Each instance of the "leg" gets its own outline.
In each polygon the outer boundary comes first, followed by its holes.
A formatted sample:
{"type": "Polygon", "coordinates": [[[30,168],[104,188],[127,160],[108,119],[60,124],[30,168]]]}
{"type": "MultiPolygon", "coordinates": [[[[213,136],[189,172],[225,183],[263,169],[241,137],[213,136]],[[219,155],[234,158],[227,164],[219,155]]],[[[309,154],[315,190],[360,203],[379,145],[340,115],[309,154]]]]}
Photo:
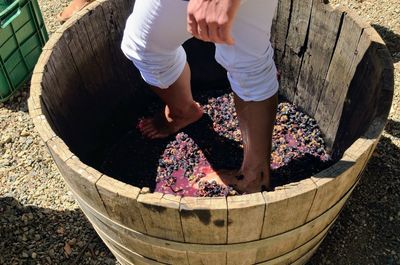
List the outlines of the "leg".
{"type": "Polygon", "coordinates": [[[163,101],[166,105],[163,113],[159,116],[142,120],[139,125],[140,128],[144,136],[153,139],[166,137],[174,133],[201,118],[203,114],[203,110],[193,99],[190,87],[190,68],[186,63],[184,70],[178,79],[167,89],[160,89],[156,87],[152,87],[152,89],[163,101]]]}
{"type": "Polygon", "coordinates": [[[244,158],[240,172],[245,176],[241,184],[239,181],[237,184],[239,188],[248,192],[256,192],[260,190],[260,188],[265,189],[269,188],[270,170],[271,140],[272,140],[273,124],[276,116],[277,100],[277,96],[275,95],[265,100],[259,101],[244,101],[235,94],[235,106],[238,114],[239,122],[243,140],[244,152],[244,158]]]}
{"type": "Polygon", "coordinates": [[[263,185],[268,189],[270,176],[270,160],[273,125],[276,113],[277,99],[276,94],[278,87],[278,82],[276,76],[276,68],[273,61],[273,51],[269,39],[272,20],[277,1],[253,0],[242,3],[232,33],[236,44],[232,46],[222,45],[217,45],[216,60],[227,69],[230,82],[235,95],[235,103],[243,139],[244,151],[244,159],[239,173],[244,176],[243,180],[237,181],[236,185],[240,191],[251,192],[260,191],[263,185]]]}
{"type": "Polygon", "coordinates": [[[181,45],[186,40],[191,37],[186,31],[186,13],[187,3],[180,1],[150,0],[137,0],[132,14],[128,19],[122,43],[122,49],[126,56],[133,61],[133,62],[140,71],[144,80],[152,86],[152,90],[163,100],[166,105],[163,113],[155,117],[145,119],[138,124],[144,135],[150,138],[160,138],[165,137],[175,132],[200,118],[203,112],[196,102],[193,101],[190,85],[190,71],[189,67],[186,63],[186,55],[181,45]]]}

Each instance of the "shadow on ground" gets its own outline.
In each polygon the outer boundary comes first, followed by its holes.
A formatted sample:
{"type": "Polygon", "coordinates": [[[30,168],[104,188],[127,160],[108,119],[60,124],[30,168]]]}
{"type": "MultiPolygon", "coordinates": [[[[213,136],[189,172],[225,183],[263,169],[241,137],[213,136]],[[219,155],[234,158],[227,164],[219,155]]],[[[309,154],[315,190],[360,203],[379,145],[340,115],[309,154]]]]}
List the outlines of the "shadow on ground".
{"type": "MultiPolygon", "coordinates": [[[[331,264],[374,264],[391,265],[400,264],[400,158],[400,149],[387,137],[382,137],[375,151],[366,168],[359,184],[346,204],[341,214],[316,253],[308,265],[331,264]]],[[[400,123],[390,120],[386,128],[389,134],[398,137],[400,123]]]]}
{"type": "Polygon", "coordinates": [[[400,52],[400,35],[397,34],[390,29],[386,27],[382,26],[378,24],[372,24],[372,27],[380,34],[382,38],[385,42],[392,56],[394,63],[396,63],[400,61],[400,57],[395,55],[400,52]]]}
{"type": "Polygon", "coordinates": [[[1,197],[0,202],[0,264],[6,265],[17,264],[66,264],[70,265],[87,264],[115,264],[115,259],[97,236],[89,223],[86,219],[81,210],[63,211],[59,211],[32,206],[23,205],[11,197],[1,197]]]}

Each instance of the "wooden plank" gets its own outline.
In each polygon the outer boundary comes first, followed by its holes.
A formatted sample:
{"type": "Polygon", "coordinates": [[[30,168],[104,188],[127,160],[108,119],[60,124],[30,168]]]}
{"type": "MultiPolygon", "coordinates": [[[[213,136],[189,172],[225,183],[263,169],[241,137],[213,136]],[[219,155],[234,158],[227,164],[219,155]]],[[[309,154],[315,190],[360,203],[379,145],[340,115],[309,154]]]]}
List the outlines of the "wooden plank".
{"type": "Polygon", "coordinates": [[[66,145],[57,136],[47,142],[47,146],[63,177],[71,190],[78,195],[89,204],[96,208],[100,212],[107,215],[105,208],[95,185],[101,176],[101,173],[93,169],[88,170],[88,166],[84,164],[75,156],[71,153],[66,145]]]}
{"type": "MultiPolygon", "coordinates": [[[[168,194],[164,194],[160,200],[160,204],[167,208],[168,210],[160,215],[161,219],[158,221],[164,223],[171,222],[171,226],[173,227],[173,231],[179,231],[179,239],[177,240],[183,241],[183,235],[179,211],[179,205],[182,197],[168,194]]],[[[180,264],[184,265],[189,264],[187,255],[186,251],[172,250],[167,247],[161,246],[152,246],[156,257],[156,260],[162,262],[169,264],[180,264]]]]}
{"type": "Polygon", "coordinates": [[[185,242],[207,244],[225,244],[227,241],[227,205],[226,198],[207,198],[183,197],[180,205],[181,219],[185,242]]]}
{"type": "Polygon", "coordinates": [[[183,242],[184,241],[182,229],[180,221],[179,210],[179,205],[180,197],[176,197],[166,196],[164,198],[162,193],[150,193],[146,194],[140,194],[137,200],[144,224],[146,228],[147,234],[160,238],[183,242]]]}
{"type": "Polygon", "coordinates": [[[293,4],[291,8],[291,17],[288,34],[286,38],[285,46],[286,44],[286,49],[290,48],[293,52],[299,55],[304,47],[305,43],[307,46],[306,39],[307,39],[309,23],[311,18],[311,12],[313,5],[313,1],[293,0],[293,4]]]}
{"type": "MultiPolygon", "coordinates": [[[[70,51],[71,58],[76,66],[76,77],[80,79],[87,92],[93,97],[97,95],[99,88],[101,88],[104,83],[102,79],[102,75],[97,61],[97,57],[93,53],[88,36],[83,29],[83,24],[80,22],[74,25],[75,26],[65,30],[63,34],[63,38],[67,46],[70,51]]],[[[101,41],[101,39],[96,39],[96,41],[101,41]]]]}
{"type": "Polygon", "coordinates": [[[232,265],[240,265],[255,264],[256,262],[257,253],[257,249],[250,249],[252,250],[234,251],[228,251],[227,254],[227,264],[232,265]]]}
{"type": "Polygon", "coordinates": [[[55,68],[54,62],[60,59],[60,49],[56,49],[56,53],[51,49],[51,54],[46,63],[44,71],[42,74],[41,88],[40,93],[40,104],[42,111],[47,110],[48,115],[47,116],[48,120],[57,130],[58,135],[65,140],[66,139],[65,134],[68,130],[68,123],[66,119],[70,111],[66,108],[68,104],[65,104],[67,98],[60,88],[63,88],[64,74],[68,75],[69,72],[64,72],[65,69],[61,67],[60,69],[55,68]],[[60,71],[63,74],[59,75],[60,71]]]}
{"type": "MultiPolygon", "coordinates": [[[[358,52],[366,50],[365,54],[357,67],[346,97],[337,131],[337,133],[334,144],[334,149],[342,151],[348,146],[357,138],[364,133],[371,124],[376,114],[378,107],[384,103],[379,100],[383,84],[382,79],[386,66],[382,60],[379,51],[384,48],[384,44],[372,40],[378,38],[376,31],[370,27],[364,30],[357,48],[358,52]]],[[[332,130],[335,128],[329,128],[332,130]]]]}
{"type": "Polygon", "coordinates": [[[314,1],[293,0],[290,15],[290,23],[286,39],[284,52],[281,65],[280,63],[281,71],[281,87],[283,94],[289,101],[293,102],[298,78],[302,63],[304,52],[308,45],[307,41],[308,37],[308,30],[313,2],[314,1]]]}
{"type": "Polygon", "coordinates": [[[347,14],[345,14],[340,34],[334,54],[323,86],[323,90],[316,110],[315,117],[319,125],[321,130],[324,134],[326,143],[328,147],[332,147],[336,135],[336,131],[338,127],[346,95],[357,66],[364,55],[365,50],[358,50],[360,39],[363,29],[354,19],[347,14]]]}
{"type": "Polygon", "coordinates": [[[309,115],[314,116],[329,66],[329,62],[332,56],[336,46],[336,41],[341,25],[343,14],[340,10],[334,9],[329,5],[317,2],[313,5],[310,23],[308,42],[307,48],[305,52],[294,99],[293,102],[309,115]]]}
{"type": "Polygon", "coordinates": [[[231,196],[227,197],[228,217],[228,237],[227,244],[251,241],[260,239],[261,235],[265,212],[265,201],[261,193],[254,193],[246,195],[238,196],[231,196]]]}
{"type": "MultiPolygon", "coordinates": [[[[181,206],[180,206],[182,226],[184,233],[185,242],[208,244],[223,244],[227,242],[227,205],[226,198],[206,198],[184,197],[181,201],[181,206]]],[[[188,251],[188,256],[189,264],[210,264],[210,262],[214,262],[214,264],[226,264],[226,253],[223,251],[218,253],[214,253],[207,251],[188,251]]]]}
{"type": "Polygon", "coordinates": [[[116,180],[104,175],[96,182],[96,186],[98,191],[107,211],[109,217],[116,222],[120,223],[122,225],[139,232],[146,233],[145,225],[144,225],[137,202],[138,197],[140,192],[140,189],[116,180]]]}
{"type": "Polygon", "coordinates": [[[166,247],[152,246],[153,251],[155,254],[155,259],[160,262],[168,264],[179,264],[186,265],[190,264],[188,258],[187,252],[185,251],[172,250],[166,247]]]}
{"type": "Polygon", "coordinates": [[[291,264],[305,255],[311,251],[315,249],[316,246],[319,246],[327,234],[328,230],[330,229],[333,224],[333,223],[327,227],[315,237],[310,240],[303,245],[297,248],[292,251],[281,256],[265,262],[259,263],[261,265],[276,265],[291,264]]]}
{"type": "Polygon", "coordinates": [[[143,81],[138,70],[134,67],[132,62],[125,57],[121,50],[120,45],[122,38],[122,33],[125,27],[126,21],[133,8],[134,1],[124,0],[117,1],[100,1],[103,12],[104,20],[107,28],[106,33],[105,40],[109,40],[109,51],[111,65],[120,65],[119,69],[115,71],[111,70],[115,80],[117,89],[120,88],[122,93],[129,93],[136,94],[138,88],[143,87],[143,85],[137,85],[143,81]],[[115,10],[119,10],[120,12],[115,13],[115,10]],[[126,89],[127,86],[130,89],[126,89]]]}
{"type": "Polygon", "coordinates": [[[137,86],[133,86],[130,81],[135,78],[137,80],[141,80],[140,75],[135,75],[133,63],[123,56],[119,47],[115,47],[116,44],[120,44],[121,40],[116,40],[116,43],[112,43],[110,37],[108,30],[107,20],[102,7],[95,5],[88,7],[88,14],[83,16],[80,20],[81,27],[78,33],[87,35],[87,41],[83,42],[91,51],[93,55],[93,62],[96,66],[97,72],[101,77],[101,88],[96,97],[99,105],[103,106],[107,106],[112,109],[117,107],[117,105],[121,103],[121,99],[125,99],[131,95],[132,91],[136,90],[137,86]],[[109,67],[117,64],[121,67],[109,67]],[[114,59],[115,55],[121,55],[114,59]],[[121,95],[115,98],[115,94],[121,95]],[[124,64],[129,64],[129,68],[124,64]]]}
{"type": "Polygon", "coordinates": [[[124,242],[124,246],[130,248],[138,244],[142,244],[160,247],[174,251],[187,251],[191,253],[198,254],[201,259],[201,254],[208,253],[215,255],[226,255],[226,252],[238,252],[242,251],[246,252],[256,250],[259,252],[260,262],[268,260],[285,254],[298,247],[302,246],[320,233],[333,222],[343,205],[351,194],[350,190],[340,201],[317,218],[300,227],[273,237],[250,242],[227,245],[223,244],[200,244],[186,243],[167,240],[162,239],[146,235],[133,230],[124,228],[119,225],[100,213],[84,201],[77,199],[85,213],[91,221],[96,220],[94,223],[103,231],[107,231],[108,235],[113,238],[124,242]],[[284,252],[276,252],[277,247],[282,249],[284,252]]]}
{"type": "Polygon", "coordinates": [[[110,237],[105,233],[100,230],[95,226],[94,227],[96,231],[103,241],[107,246],[113,253],[117,253],[118,256],[123,258],[123,262],[128,262],[128,264],[133,264],[137,265],[141,264],[146,265],[159,265],[164,264],[166,263],[161,263],[154,260],[149,259],[138,254],[134,252],[122,245],[117,242],[111,237],[110,237]]]}
{"type": "Polygon", "coordinates": [[[57,135],[55,133],[49,125],[46,120],[46,118],[43,114],[41,115],[37,115],[37,116],[32,118],[32,120],[35,126],[35,128],[41,137],[44,142],[46,143],[57,135]]]}
{"type": "MultiPolygon", "coordinates": [[[[42,50],[42,52],[37,62],[33,71],[33,74],[39,74],[45,72],[45,67],[51,55],[52,51],[53,50],[42,50]]],[[[33,78],[35,76],[32,76],[33,81],[33,83],[36,83],[36,79],[33,78]]]]}
{"type": "Polygon", "coordinates": [[[317,250],[320,245],[323,242],[321,242],[316,245],[316,246],[303,256],[291,264],[294,265],[303,265],[307,263],[311,258],[317,250]]]}
{"type": "Polygon", "coordinates": [[[39,116],[43,114],[41,110],[40,109],[40,105],[37,104],[39,103],[36,103],[38,99],[38,97],[34,97],[30,96],[27,101],[29,113],[30,117],[33,118],[39,116]]]}
{"type": "Polygon", "coordinates": [[[106,216],[102,213],[90,205],[82,198],[76,193],[74,193],[74,197],[75,197],[80,207],[93,226],[97,228],[97,231],[104,233],[116,240],[122,245],[134,252],[145,257],[154,258],[155,256],[152,246],[148,243],[140,240],[137,237],[133,236],[128,237],[124,236],[127,232],[127,231],[131,231],[135,234],[141,234],[138,232],[130,229],[123,226],[106,216]]]}
{"type": "MultiPolygon", "coordinates": [[[[165,246],[160,246],[150,245],[149,243],[138,240],[135,236],[126,237],[127,231],[138,233],[138,232],[122,226],[111,219],[103,216],[92,208],[92,209],[83,201],[79,199],[79,204],[94,226],[98,228],[97,231],[103,233],[112,238],[117,244],[122,246],[132,252],[153,260],[168,264],[188,264],[186,251],[169,249],[165,246]],[[104,225],[105,218],[107,221],[107,225],[104,225]]],[[[170,195],[164,200],[176,200],[176,198],[167,198],[170,197],[177,197],[170,195]]]]}
{"type": "Polygon", "coordinates": [[[274,27],[272,29],[271,35],[274,36],[273,45],[275,49],[276,62],[279,70],[281,66],[281,61],[285,48],[286,37],[287,37],[290,20],[291,10],[291,0],[280,0],[278,2],[275,21],[274,27]]]}
{"type": "Polygon", "coordinates": [[[81,30],[81,34],[86,34],[86,42],[82,43],[87,46],[93,56],[95,60],[94,62],[99,71],[102,81],[106,84],[108,79],[109,80],[113,78],[115,67],[109,67],[112,61],[112,54],[110,49],[111,44],[109,39],[107,30],[108,30],[105,17],[103,10],[100,6],[91,6],[88,10],[89,14],[81,18],[80,22],[82,25],[81,30]]]}
{"type": "Polygon", "coordinates": [[[325,234],[327,230],[326,228],[331,226],[345,203],[350,195],[352,190],[351,190],[337,203],[327,210],[321,215],[317,218],[311,221],[300,227],[282,234],[269,238],[269,244],[265,244],[265,245],[258,248],[257,257],[256,262],[262,262],[270,260],[276,258],[289,252],[303,245],[314,238],[318,235],[325,230],[325,234]]]}
{"type": "MultiPolygon", "coordinates": [[[[227,197],[228,213],[228,244],[251,241],[260,239],[262,230],[265,212],[265,201],[262,193],[255,193],[244,195],[227,197]]],[[[227,264],[237,265],[244,264],[254,264],[256,259],[256,249],[252,250],[232,251],[227,253],[227,264]]]]}
{"type": "Polygon", "coordinates": [[[47,86],[43,85],[45,102],[49,102],[52,104],[47,104],[56,118],[52,119],[57,121],[57,127],[62,134],[63,139],[72,148],[80,150],[80,157],[84,158],[90,156],[90,152],[94,152],[96,137],[93,137],[93,132],[98,126],[99,120],[103,118],[99,113],[99,110],[94,108],[93,102],[93,97],[87,90],[82,80],[78,70],[81,65],[76,65],[68,45],[68,40],[64,37],[59,40],[59,45],[54,47],[53,54],[48,63],[48,68],[52,70],[52,74],[48,75],[50,79],[56,78],[56,83],[54,87],[47,86]],[[84,130],[80,130],[77,135],[76,128],[87,128],[84,130]]]}
{"type": "Polygon", "coordinates": [[[64,178],[69,185],[70,188],[82,198],[99,211],[106,215],[107,213],[104,205],[98,192],[95,183],[101,178],[102,174],[96,170],[88,170],[88,166],[82,163],[76,156],[73,156],[64,162],[60,168],[60,170],[64,178]]]}
{"type": "Polygon", "coordinates": [[[343,197],[342,196],[352,187],[359,177],[368,160],[368,158],[373,146],[373,140],[359,139],[352,147],[350,151],[348,151],[340,161],[327,170],[325,170],[312,177],[312,179],[317,186],[317,192],[315,196],[314,201],[307,219],[309,221],[315,218],[327,209],[328,209],[343,197]]]}
{"type": "Polygon", "coordinates": [[[283,186],[282,189],[275,192],[265,192],[264,196],[267,203],[263,229],[262,238],[265,238],[285,232],[300,226],[306,223],[307,217],[313,201],[317,187],[311,179],[307,179],[302,181],[283,186]]]}
{"type": "Polygon", "coordinates": [[[272,192],[264,192],[263,195],[266,203],[265,216],[261,238],[266,238],[275,234],[275,230],[282,224],[281,220],[280,211],[286,208],[288,198],[286,193],[283,188],[279,188],[272,192]]]}
{"type": "MultiPolygon", "coordinates": [[[[53,50],[52,55],[46,65],[48,71],[44,76],[45,81],[41,83],[43,91],[42,94],[48,107],[55,116],[59,128],[63,128],[64,140],[70,143],[70,139],[72,138],[71,128],[75,126],[79,126],[74,118],[77,114],[77,109],[85,107],[87,106],[83,103],[88,96],[83,87],[78,73],[77,68],[73,60],[64,38],[61,38],[53,50]]],[[[79,113],[82,115],[83,111],[79,113]]]]}
{"type": "Polygon", "coordinates": [[[227,264],[226,253],[222,253],[202,252],[192,252],[188,251],[188,255],[189,263],[191,265],[213,264],[218,265],[225,265],[227,264]]]}
{"type": "Polygon", "coordinates": [[[57,31],[57,32],[52,33],[49,39],[46,43],[44,47],[42,48],[42,52],[41,56],[43,56],[43,52],[44,53],[48,51],[51,51],[57,44],[59,40],[62,36],[62,32],[57,31]]]}
{"type": "Polygon", "coordinates": [[[65,160],[66,161],[74,155],[65,144],[59,137],[54,137],[46,143],[47,146],[53,159],[58,167],[60,167],[60,165],[65,164],[65,160]]]}
{"type": "Polygon", "coordinates": [[[272,22],[271,31],[271,35],[270,40],[272,48],[275,50],[275,37],[277,26],[276,27],[278,15],[278,8],[279,2],[278,0],[277,8],[275,10],[272,22]]]}

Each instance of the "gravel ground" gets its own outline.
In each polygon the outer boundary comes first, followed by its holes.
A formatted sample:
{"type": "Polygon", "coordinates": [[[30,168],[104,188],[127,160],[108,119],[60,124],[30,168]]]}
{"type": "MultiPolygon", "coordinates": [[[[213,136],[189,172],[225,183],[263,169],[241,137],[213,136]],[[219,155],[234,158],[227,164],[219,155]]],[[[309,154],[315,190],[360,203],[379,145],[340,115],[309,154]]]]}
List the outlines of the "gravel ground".
{"type": "MultiPolygon", "coordinates": [[[[0,105],[0,264],[119,264],[97,236],[73,199],[44,145],[35,131],[27,111],[28,86],[8,102],[0,105]]],[[[377,149],[369,163],[361,181],[335,224],[309,264],[400,264],[400,106],[400,3],[392,0],[334,0],[333,3],[340,3],[348,6],[370,22],[384,38],[391,52],[395,65],[395,96],[389,120],[377,149]]],[[[46,0],[39,0],[49,33],[54,32],[59,25],[54,18],[67,4],[65,0],[57,2],[46,0]]]]}

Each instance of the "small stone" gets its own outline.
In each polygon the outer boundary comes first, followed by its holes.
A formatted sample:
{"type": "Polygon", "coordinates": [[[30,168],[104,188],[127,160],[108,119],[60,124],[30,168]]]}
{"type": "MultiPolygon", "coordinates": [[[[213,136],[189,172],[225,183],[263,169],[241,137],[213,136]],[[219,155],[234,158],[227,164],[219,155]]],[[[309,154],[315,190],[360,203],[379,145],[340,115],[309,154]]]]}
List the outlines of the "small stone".
{"type": "Polygon", "coordinates": [[[85,246],[85,242],[81,241],[79,241],[78,240],[77,245],[81,248],[85,246]]]}
{"type": "Polygon", "coordinates": [[[34,259],[36,259],[37,255],[35,252],[32,252],[31,257],[34,259]]]}
{"type": "Polygon", "coordinates": [[[64,248],[64,250],[68,257],[70,254],[71,256],[72,250],[71,246],[67,243],[65,243],[64,248]]]}
{"type": "Polygon", "coordinates": [[[27,131],[25,130],[22,130],[21,134],[20,132],[20,136],[25,137],[30,135],[31,134],[27,131]]]}
{"type": "Polygon", "coordinates": [[[56,232],[61,235],[63,235],[65,231],[63,227],[59,227],[56,232]]]}
{"type": "Polygon", "coordinates": [[[77,241],[76,238],[72,238],[72,239],[68,241],[68,243],[70,246],[74,246],[75,245],[77,241]]]}
{"type": "Polygon", "coordinates": [[[12,141],[12,137],[9,135],[4,135],[1,140],[1,143],[6,144],[6,143],[10,143],[12,141]]]}
{"type": "Polygon", "coordinates": [[[26,252],[22,252],[22,257],[24,258],[28,258],[29,256],[26,252]]]}

